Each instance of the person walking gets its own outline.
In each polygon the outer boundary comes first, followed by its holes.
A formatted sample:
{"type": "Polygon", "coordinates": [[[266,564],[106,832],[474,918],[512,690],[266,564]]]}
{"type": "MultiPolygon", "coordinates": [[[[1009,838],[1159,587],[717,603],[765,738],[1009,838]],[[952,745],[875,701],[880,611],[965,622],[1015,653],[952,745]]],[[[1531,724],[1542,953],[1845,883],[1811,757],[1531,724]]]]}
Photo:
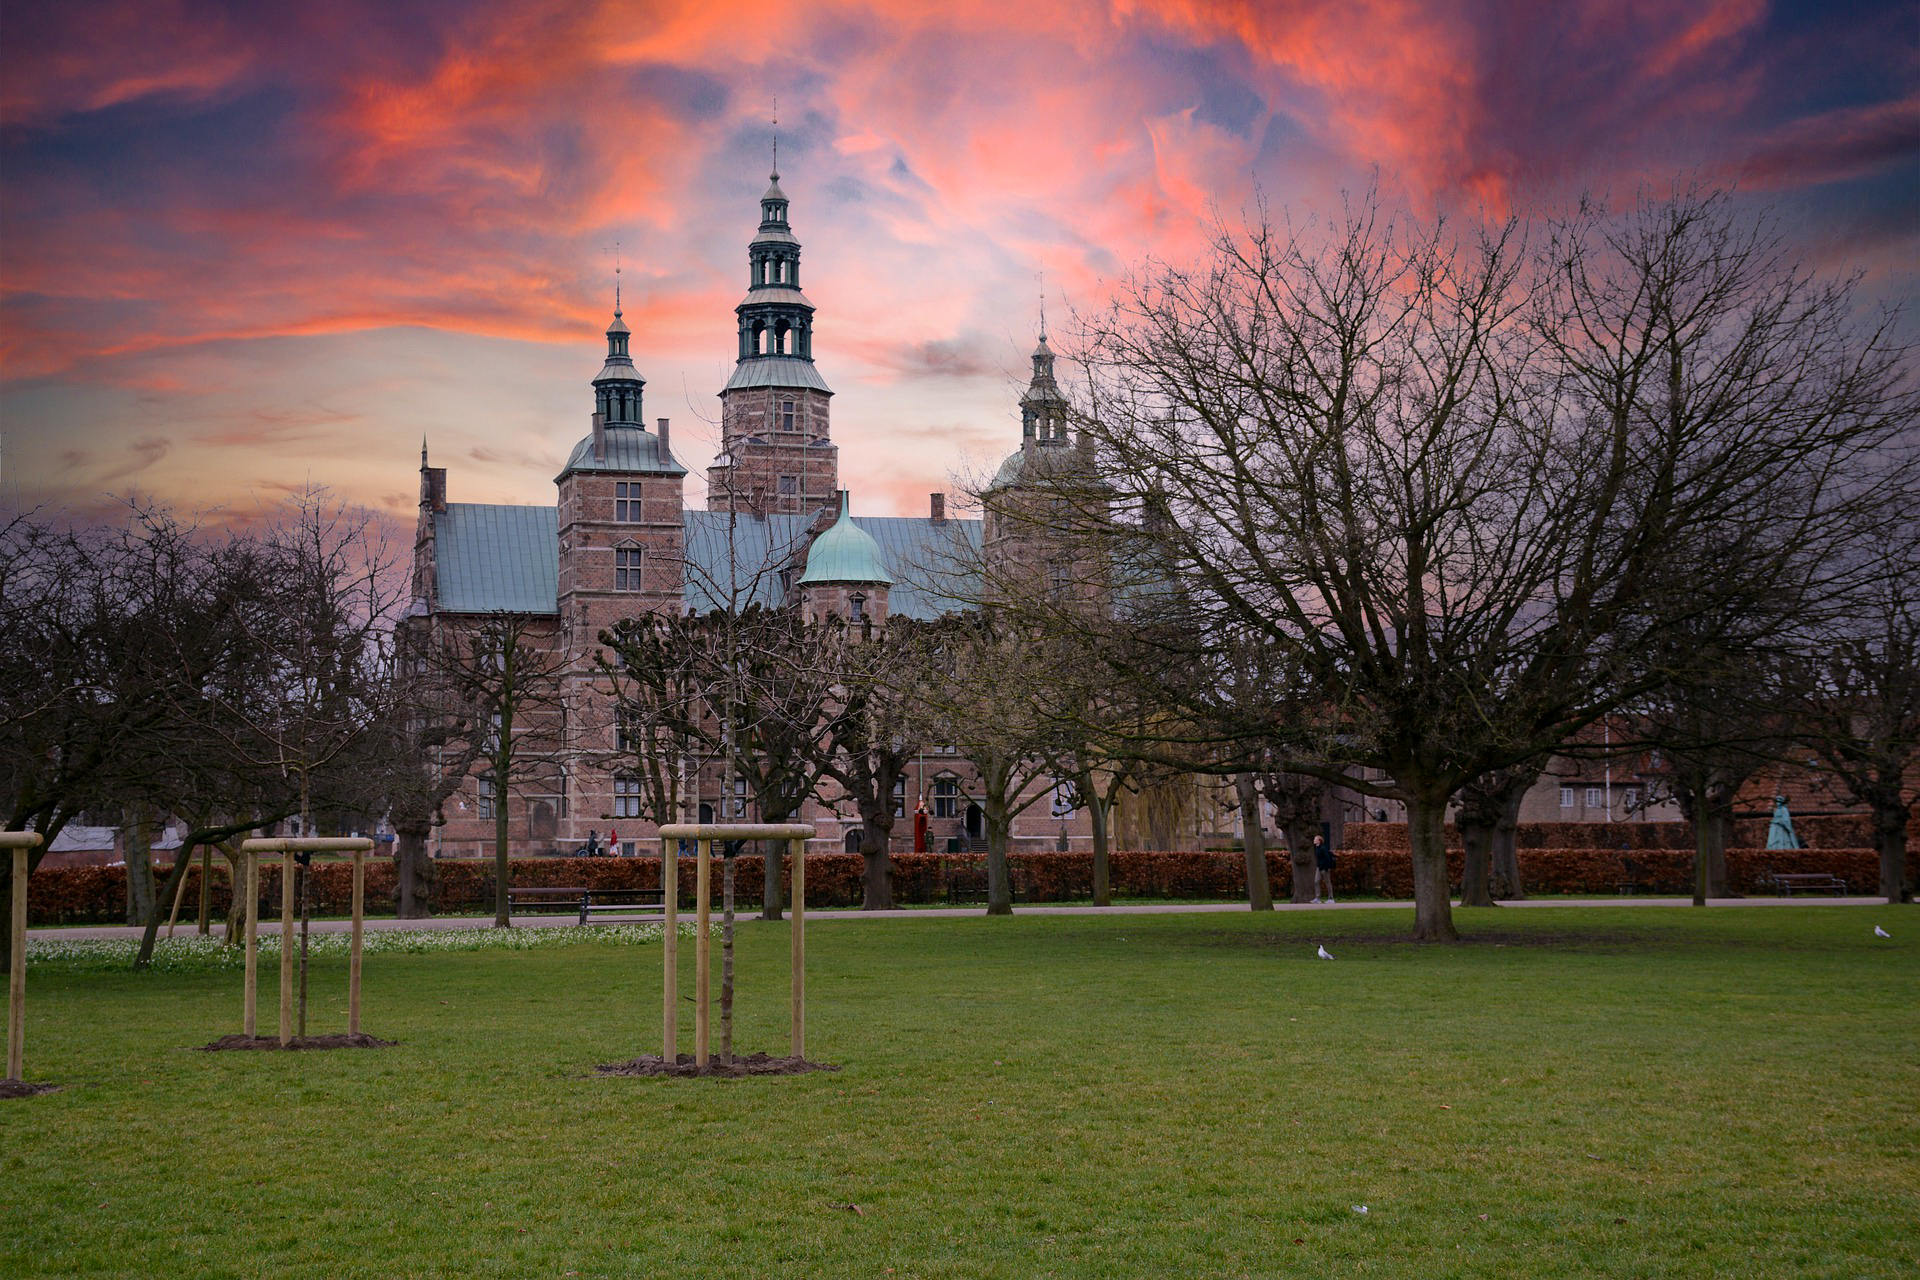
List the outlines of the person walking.
{"type": "Polygon", "coordinates": [[[1334,904],[1332,877],[1335,861],[1335,856],[1324,835],[1316,834],[1313,839],[1312,847],[1316,870],[1314,903],[1334,904]]]}

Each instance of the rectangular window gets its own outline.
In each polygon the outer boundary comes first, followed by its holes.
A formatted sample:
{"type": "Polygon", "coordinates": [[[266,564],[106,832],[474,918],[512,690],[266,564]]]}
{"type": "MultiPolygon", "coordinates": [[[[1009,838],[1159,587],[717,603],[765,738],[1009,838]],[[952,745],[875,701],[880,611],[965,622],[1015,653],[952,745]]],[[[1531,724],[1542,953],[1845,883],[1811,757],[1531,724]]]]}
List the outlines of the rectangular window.
{"type": "Polygon", "coordinates": [[[629,776],[616,776],[613,785],[613,807],[612,816],[616,818],[638,818],[640,814],[640,782],[638,778],[629,776]]]}
{"type": "Polygon", "coordinates": [[[780,430],[790,432],[795,429],[795,406],[793,400],[782,400],[781,405],[781,417],[780,430]]]}
{"type": "Polygon", "coordinates": [[[1566,809],[1574,808],[1575,798],[1574,788],[1562,785],[1559,789],[1559,807],[1566,809]]]}
{"type": "Polygon", "coordinates": [[[1585,803],[1587,807],[1598,808],[1603,806],[1603,791],[1601,787],[1588,786],[1585,793],[1585,803]]]}
{"type": "Polygon", "coordinates": [[[959,787],[956,780],[948,778],[937,779],[933,787],[934,803],[934,818],[952,818],[957,816],[958,808],[959,787]]]}
{"type": "Polygon", "coordinates": [[[1071,580],[1071,568],[1066,560],[1052,560],[1048,566],[1048,591],[1053,598],[1061,598],[1067,595],[1071,580]]]}
{"type": "Polygon", "coordinates": [[[477,814],[480,819],[492,819],[495,815],[495,789],[494,780],[486,775],[477,779],[477,814]]]}
{"type": "Polygon", "coordinates": [[[798,484],[797,477],[786,475],[778,476],[777,489],[780,496],[792,496],[798,493],[798,484]]]}
{"type": "Polygon", "coordinates": [[[637,592],[642,590],[642,563],[643,551],[639,548],[617,548],[615,554],[615,591],[637,592]]]}
{"type": "Polygon", "coordinates": [[[1640,794],[1637,788],[1627,788],[1624,794],[1624,810],[1629,813],[1637,812],[1640,807],[1640,794]]]}
{"type": "Polygon", "coordinates": [[[896,780],[893,789],[894,800],[893,809],[893,817],[900,818],[905,816],[906,808],[906,781],[904,777],[896,780]]]}
{"type": "Polygon", "coordinates": [[[866,607],[867,601],[865,596],[856,594],[850,597],[849,604],[849,616],[851,621],[860,621],[866,617],[866,607]]]}
{"type": "Polygon", "coordinates": [[[639,522],[641,518],[641,483],[617,482],[615,500],[615,521],[620,522],[639,522]]]}
{"type": "Polygon", "coordinates": [[[638,721],[631,711],[618,710],[615,719],[615,749],[623,753],[631,753],[638,749],[640,738],[638,721]]]}

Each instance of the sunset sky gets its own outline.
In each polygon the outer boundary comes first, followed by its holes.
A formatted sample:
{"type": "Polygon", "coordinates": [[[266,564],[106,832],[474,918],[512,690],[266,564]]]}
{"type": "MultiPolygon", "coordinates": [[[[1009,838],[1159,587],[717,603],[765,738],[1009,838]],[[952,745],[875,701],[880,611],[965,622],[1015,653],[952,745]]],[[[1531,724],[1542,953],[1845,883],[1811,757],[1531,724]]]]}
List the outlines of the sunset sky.
{"type": "Polygon", "coordinates": [[[1235,218],[1258,194],[1303,217],[1376,180],[1391,201],[1471,215],[1695,178],[1739,185],[1744,200],[1771,205],[1809,261],[1863,272],[1872,299],[1904,304],[1920,278],[1920,14],[1910,0],[1833,4],[1716,0],[1298,0],[741,4],[339,0],[297,3],[104,2],[10,5],[0,48],[0,501],[96,513],[132,491],[241,518],[310,481],[403,518],[413,510],[423,434],[457,501],[548,503],[566,450],[587,431],[619,247],[626,315],[651,417],[674,419],[676,452],[698,479],[711,457],[759,195],[766,184],[778,96],[780,167],[818,321],[815,357],[830,386],[843,475],[864,514],[905,514],[1014,447],[1042,274],[1056,330],[1148,256],[1178,262],[1203,248],[1212,209],[1235,218]]]}

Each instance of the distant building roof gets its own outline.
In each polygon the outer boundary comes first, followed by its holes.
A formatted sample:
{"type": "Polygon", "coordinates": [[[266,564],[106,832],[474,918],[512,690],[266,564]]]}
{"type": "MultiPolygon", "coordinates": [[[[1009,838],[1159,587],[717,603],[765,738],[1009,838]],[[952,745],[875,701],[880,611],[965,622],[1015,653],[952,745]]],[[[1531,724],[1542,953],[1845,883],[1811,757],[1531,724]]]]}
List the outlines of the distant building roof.
{"type": "Polygon", "coordinates": [[[572,472],[629,472],[684,475],[686,470],[661,448],[657,436],[640,427],[629,424],[608,424],[605,429],[606,447],[604,461],[593,458],[593,439],[591,432],[575,446],[557,480],[572,472]]]}
{"type": "MultiPolygon", "coordinates": [[[[780,571],[793,567],[806,540],[811,517],[688,510],[685,514],[686,575],[683,600],[689,609],[702,613],[757,603],[769,607],[779,604],[784,594],[780,571]]],[[[940,525],[924,517],[854,517],[854,523],[874,540],[893,580],[889,593],[888,614],[927,620],[968,606],[976,593],[975,564],[982,538],[980,521],[951,519],[940,525]]]]}
{"type": "Polygon", "coordinates": [[[515,612],[533,614],[557,613],[558,549],[557,508],[463,503],[448,503],[445,510],[434,514],[438,610],[457,613],[515,612]]]}

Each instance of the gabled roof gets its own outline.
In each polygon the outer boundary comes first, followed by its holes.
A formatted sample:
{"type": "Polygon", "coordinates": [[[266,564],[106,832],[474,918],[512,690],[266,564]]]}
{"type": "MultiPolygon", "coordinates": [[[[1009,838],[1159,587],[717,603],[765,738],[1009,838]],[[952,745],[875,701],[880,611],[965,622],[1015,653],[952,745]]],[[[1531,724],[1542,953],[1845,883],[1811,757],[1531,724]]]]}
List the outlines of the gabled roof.
{"type": "Polygon", "coordinates": [[[557,512],[554,507],[453,503],[434,515],[437,609],[444,612],[465,613],[513,612],[535,614],[557,613],[558,557],[557,512]]]}

